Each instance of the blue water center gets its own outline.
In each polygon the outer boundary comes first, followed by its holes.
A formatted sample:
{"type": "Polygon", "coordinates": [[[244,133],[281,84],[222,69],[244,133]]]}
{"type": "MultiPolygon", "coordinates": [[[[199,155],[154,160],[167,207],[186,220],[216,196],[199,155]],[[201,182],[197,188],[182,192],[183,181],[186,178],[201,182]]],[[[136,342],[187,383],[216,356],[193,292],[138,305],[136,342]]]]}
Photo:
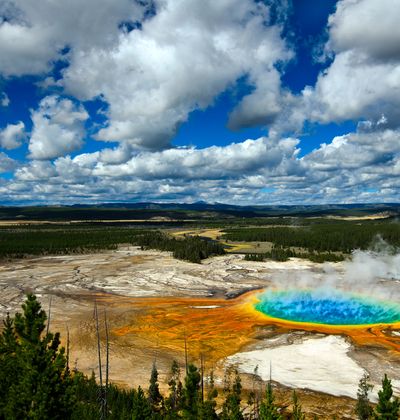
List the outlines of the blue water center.
{"type": "Polygon", "coordinates": [[[400,322],[400,305],[390,302],[377,300],[347,293],[330,290],[314,290],[293,289],[282,291],[266,291],[258,296],[260,301],[255,306],[257,310],[271,317],[286,320],[299,322],[314,323],[333,325],[348,325],[389,324],[400,322]]]}

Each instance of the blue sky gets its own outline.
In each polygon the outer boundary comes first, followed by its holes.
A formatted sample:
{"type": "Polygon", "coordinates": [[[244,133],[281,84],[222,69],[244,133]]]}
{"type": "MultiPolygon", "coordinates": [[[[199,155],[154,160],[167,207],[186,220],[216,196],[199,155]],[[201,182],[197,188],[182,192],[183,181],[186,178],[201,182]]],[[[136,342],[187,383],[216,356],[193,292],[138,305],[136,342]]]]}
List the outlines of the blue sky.
{"type": "Polygon", "coordinates": [[[397,202],[399,197],[400,153],[400,30],[397,24],[400,14],[395,0],[291,0],[283,1],[225,0],[220,2],[188,0],[157,0],[152,2],[89,0],[84,3],[74,0],[67,5],[38,0],[34,8],[27,0],[12,0],[0,8],[0,197],[0,204],[46,204],[124,201],[204,201],[243,204],[302,204],[368,202],[397,202]]]}

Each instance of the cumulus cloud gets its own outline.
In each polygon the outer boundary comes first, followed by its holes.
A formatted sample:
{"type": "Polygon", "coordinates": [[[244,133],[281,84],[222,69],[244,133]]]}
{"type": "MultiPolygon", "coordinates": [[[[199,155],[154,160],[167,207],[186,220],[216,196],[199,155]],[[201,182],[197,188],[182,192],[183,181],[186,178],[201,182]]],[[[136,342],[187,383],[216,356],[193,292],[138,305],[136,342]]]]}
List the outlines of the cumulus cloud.
{"type": "Polygon", "coordinates": [[[400,60],[400,32],[398,26],[400,14],[398,0],[381,0],[378,2],[374,0],[343,0],[338,3],[335,13],[329,18],[330,36],[329,46],[337,52],[357,49],[372,58],[380,60],[400,60]]]}
{"type": "MultiPolygon", "coordinates": [[[[298,149],[298,140],[289,138],[277,143],[267,138],[262,138],[220,147],[213,146],[205,149],[185,148],[170,149],[159,152],[142,151],[124,163],[113,163],[103,151],[82,154],[72,158],[68,156],[55,159],[54,162],[34,160],[16,170],[13,186],[20,186],[20,199],[29,193],[29,185],[36,200],[58,200],[65,202],[63,195],[68,187],[68,199],[75,201],[93,201],[97,196],[99,201],[104,201],[104,195],[109,200],[131,199],[185,201],[204,199],[210,201],[220,201],[224,195],[239,202],[256,196],[259,190],[270,184],[268,178],[280,180],[284,177],[305,175],[302,163],[297,159],[298,149]]],[[[13,193],[17,199],[17,193],[13,189],[13,193]]]]}
{"type": "MultiPolygon", "coordinates": [[[[1,180],[0,193],[4,200],[50,202],[87,202],[111,200],[226,201],[237,203],[315,203],[365,201],[398,201],[400,190],[400,34],[397,23],[400,19],[400,11],[396,0],[340,0],[329,20],[325,53],[331,59],[314,86],[308,86],[298,95],[281,86],[281,73],[292,54],[282,37],[281,27],[288,2],[241,0],[157,0],[149,2],[94,0],[68,2],[14,0],[0,3],[0,57],[0,74],[5,77],[29,74],[43,75],[39,86],[46,92],[52,88],[71,97],[46,96],[31,113],[33,125],[28,147],[30,162],[18,165],[4,153],[0,153],[0,172],[16,169],[13,181],[1,180]],[[234,89],[240,81],[249,87],[247,94],[236,103],[229,116],[228,127],[234,130],[255,125],[268,126],[268,136],[225,146],[174,148],[170,142],[180,125],[186,121],[192,111],[209,107],[220,93],[234,89]],[[324,142],[312,152],[300,158],[299,140],[281,133],[300,131],[305,121],[324,123],[339,122],[350,119],[358,123],[357,131],[324,142]],[[67,156],[82,147],[88,122],[95,139],[117,143],[92,153],[67,156]],[[106,123],[91,122],[85,109],[78,101],[101,99],[106,105],[106,123]],[[60,76],[49,72],[55,61],[63,59],[65,67],[60,76]],[[271,17],[271,4],[275,7],[276,19],[271,17]]],[[[18,147],[24,138],[25,126],[21,123],[7,125],[0,133],[0,146],[7,149],[18,147]]],[[[3,95],[0,103],[8,105],[8,98],[3,95]]]]}
{"type": "Polygon", "coordinates": [[[29,157],[33,159],[51,159],[62,156],[68,153],[78,149],[83,146],[83,137],[85,136],[84,123],[89,117],[83,106],[74,104],[71,100],[62,98],[52,95],[42,99],[37,110],[33,111],[31,116],[33,123],[33,128],[28,147],[30,152],[29,157]]]}
{"type": "Polygon", "coordinates": [[[297,106],[303,110],[303,120],[308,119],[325,123],[333,121],[356,120],[366,118],[376,123],[384,114],[388,126],[398,127],[400,119],[400,34],[398,28],[398,22],[400,18],[400,9],[396,0],[383,0],[379,2],[372,0],[340,0],[337,5],[336,12],[329,17],[329,39],[326,46],[326,53],[334,56],[333,62],[324,72],[319,75],[315,88],[306,88],[298,102],[297,106]]]}
{"type": "Polygon", "coordinates": [[[131,158],[134,152],[128,143],[124,143],[112,149],[108,148],[103,148],[100,152],[96,154],[101,162],[108,164],[119,164],[127,162],[131,158]]]}
{"type": "Polygon", "coordinates": [[[282,109],[281,98],[282,94],[280,86],[280,76],[277,70],[274,68],[264,72],[255,83],[255,91],[245,96],[242,100],[229,116],[228,128],[235,130],[245,127],[250,127],[260,125],[267,126],[274,121],[282,109]]]}
{"type": "Polygon", "coordinates": [[[17,169],[16,174],[16,178],[21,181],[38,181],[49,180],[57,175],[56,171],[53,165],[48,161],[32,161],[27,165],[17,169]]]}
{"type": "Polygon", "coordinates": [[[225,179],[242,177],[261,171],[274,172],[287,159],[293,159],[298,152],[296,148],[298,140],[289,138],[276,143],[264,138],[254,140],[248,140],[241,143],[234,143],[225,147],[213,146],[205,149],[185,148],[170,149],[155,153],[141,153],[131,159],[127,162],[119,165],[109,165],[102,162],[98,163],[93,171],[94,175],[112,177],[139,177],[143,179],[183,179],[187,181],[194,179],[225,179]]]}
{"type": "Polygon", "coordinates": [[[307,162],[315,169],[322,170],[330,172],[342,169],[362,169],[367,170],[368,167],[373,167],[375,171],[379,166],[384,165],[389,173],[391,164],[396,164],[400,158],[400,134],[398,130],[393,130],[387,129],[382,131],[349,133],[343,136],[335,137],[330,144],[323,143],[320,148],[307,155],[303,160],[307,162]]]}
{"type": "Polygon", "coordinates": [[[187,120],[189,113],[196,109],[203,109],[212,104],[217,95],[236,83],[238,78],[248,75],[250,84],[254,86],[254,92],[245,98],[234,117],[236,127],[261,121],[268,123],[279,110],[280,77],[274,66],[279,60],[286,60],[291,56],[280,36],[280,27],[266,25],[269,19],[269,9],[260,3],[249,0],[234,0],[219,2],[209,0],[200,3],[196,0],[161,0],[157,2],[157,14],[142,23],[142,29],[120,34],[118,42],[113,48],[97,48],[72,54],[70,66],[64,72],[64,84],[68,92],[85,101],[100,95],[109,105],[109,124],[98,132],[98,140],[126,142],[141,148],[160,149],[167,147],[180,124],[187,120]],[[257,115],[256,121],[251,113],[254,109],[256,100],[267,95],[257,115]]]}
{"type": "MultiPolygon", "coordinates": [[[[268,124],[279,113],[280,76],[274,64],[290,59],[291,55],[280,35],[281,28],[270,24],[270,8],[252,0],[208,1],[201,3],[195,0],[159,0],[147,3],[122,0],[115,2],[91,0],[84,2],[73,0],[69,3],[41,1],[34,4],[27,0],[11,0],[0,7],[0,55],[8,59],[0,61],[0,73],[6,76],[47,73],[56,61],[61,59],[70,64],[64,75],[64,85],[68,91],[81,99],[91,99],[99,95],[110,104],[110,123],[98,133],[98,140],[128,142],[140,147],[158,149],[168,146],[179,125],[187,120],[188,114],[195,109],[208,107],[217,95],[235,83],[238,78],[247,76],[254,91],[246,97],[230,118],[231,126],[237,128],[254,124],[268,124]],[[145,12],[155,7],[155,14],[145,12]],[[263,102],[257,107],[260,98],[263,102]]],[[[59,85],[63,83],[48,76],[40,86],[59,85]]],[[[287,7],[279,6],[280,12],[287,7]]]]}
{"type": "MultiPolygon", "coordinates": [[[[122,159],[122,149],[128,159],[127,150],[132,147],[157,150],[170,146],[170,142],[180,124],[186,121],[191,111],[205,108],[212,104],[217,95],[235,84],[239,78],[245,77],[252,90],[231,114],[229,124],[235,129],[256,124],[266,125],[275,119],[281,107],[280,96],[281,92],[280,77],[275,64],[291,59],[292,54],[281,37],[281,26],[271,24],[271,7],[252,0],[231,0],[216,3],[210,0],[201,4],[195,0],[159,0],[147,3],[122,0],[115,2],[89,0],[83,3],[77,0],[67,3],[41,1],[34,5],[29,0],[10,0],[0,7],[0,54],[8,59],[0,62],[0,73],[6,76],[47,73],[56,60],[62,59],[68,65],[60,81],[48,76],[39,84],[43,89],[53,85],[66,88],[67,92],[82,100],[100,97],[109,104],[108,124],[97,132],[97,140],[125,143],[112,154],[105,152],[110,159],[122,159]]],[[[281,16],[287,5],[272,1],[274,13],[281,16]]],[[[34,158],[40,156],[35,152],[30,154],[34,158]]]]}
{"type": "Polygon", "coordinates": [[[90,49],[97,45],[110,46],[117,40],[120,31],[119,26],[123,21],[134,22],[143,17],[143,7],[137,2],[129,0],[121,0],[113,2],[106,0],[71,0],[67,2],[49,1],[12,0],[0,3],[0,56],[8,59],[0,61],[0,73],[6,76],[45,73],[51,68],[54,61],[61,58],[63,48],[68,47],[80,50],[90,49]]]}
{"type": "Polygon", "coordinates": [[[9,157],[8,155],[2,152],[0,152],[0,173],[10,172],[14,170],[16,168],[17,164],[17,162],[9,157]]]}
{"type": "Polygon", "coordinates": [[[50,69],[49,62],[55,56],[56,52],[62,45],[56,45],[50,46],[48,40],[50,36],[46,29],[35,27],[32,28],[25,25],[16,25],[4,20],[0,26],[0,53],[2,57],[7,57],[7,60],[1,60],[0,71],[5,76],[41,73],[50,69]]]}
{"type": "Polygon", "coordinates": [[[351,50],[339,53],[326,73],[319,76],[315,91],[315,96],[312,106],[319,105],[314,112],[314,119],[324,122],[342,121],[350,119],[357,120],[365,117],[376,121],[380,119],[383,113],[391,125],[398,125],[400,114],[399,108],[400,104],[400,62],[389,62],[378,61],[370,62],[368,57],[356,51],[351,50]]]}
{"type": "Polygon", "coordinates": [[[155,152],[145,151],[137,152],[126,161],[118,155],[126,153],[118,148],[77,155],[73,157],[59,157],[52,162],[35,160],[17,169],[12,190],[0,190],[4,196],[25,197],[29,194],[37,200],[66,202],[65,194],[67,190],[70,202],[88,202],[110,200],[139,200],[190,201],[200,200],[239,203],[253,202],[274,204],[356,202],[396,201],[400,193],[400,131],[386,128],[378,131],[361,131],[334,138],[332,143],[324,144],[304,157],[299,157],[299,140],[293,138],[277,139],[265,137],[220,147],[212,146],[204,149],[188,148],[176,148],[155,152]]]}
{"type": "Polygon", "coordinates": [[[400,191],[399,173],[400,167],[400,130],[385,129],[378,131],[365,132],[361,131],[334,138],[330,144],[323,144],[316,150],[302,158],[303,164],[308,168],[307,187],[310,197],[316,201],[329,202],[367,202],[388,201],[397,202],[400,191]]]}
{"type": "Polygon", "coordinates": [[[21,121],[16,124],[8,124],[4,129],[0,130],[0,147],[8,150],[17,148],[21,146],[22,142],[26,137],[25,128],[25,124],[21,121]]]}
{"type": "Polygon", "coordinates": [[[6,107],[10,104],[10,100],[8,96],[4,91],[0,96],[0,106],[5,107],[6,107]]]}

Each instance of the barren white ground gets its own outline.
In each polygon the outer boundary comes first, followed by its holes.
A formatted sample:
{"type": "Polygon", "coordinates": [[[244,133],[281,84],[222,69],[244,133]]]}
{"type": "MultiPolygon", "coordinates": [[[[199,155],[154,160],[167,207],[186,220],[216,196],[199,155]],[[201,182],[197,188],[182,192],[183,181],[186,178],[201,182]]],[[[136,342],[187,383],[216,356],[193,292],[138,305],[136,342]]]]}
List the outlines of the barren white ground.
{"type": "MultiPolygon", "coordinates": [[[[276,346],[273,339],[269,344],[266,340],[264,344],[265,348],[257,350],[242,352],[229,357],[226,363],[236,366],[242,373],[252,374],[256,365],[258,369],[258,373],[264,381],[273,380],[289,387],[310,389],[338,396],[347,396],[353,398],[357,398],[357,389],[359,380],[366,372],[349,354],[351,347],[350,343],[340,336],[326,336],[322,337],[314,337],[302,338],[292,344],[280,345],[276,346]]],[[[377,393],[380,383],[375,382],[371,400],[377,400],[377,393]]],[[[395,392],[400,393],[400,381],[393,380],[392,382],[395,392]]]]}

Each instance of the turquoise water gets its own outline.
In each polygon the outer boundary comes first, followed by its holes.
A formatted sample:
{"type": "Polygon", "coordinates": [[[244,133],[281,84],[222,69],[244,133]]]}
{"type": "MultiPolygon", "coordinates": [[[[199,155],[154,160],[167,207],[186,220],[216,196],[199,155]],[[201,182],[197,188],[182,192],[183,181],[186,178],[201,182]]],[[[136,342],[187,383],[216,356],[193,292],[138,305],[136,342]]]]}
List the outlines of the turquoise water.
{"type": "Polygon", "coordinates": [[[292,289],[284,291],[267,291],[259,295],[260,302],[255,305],[257,310],[271,317],[292,321],[324,324],[333,325],[354,325],[383,323],[388,324],[400,322],[400,306],[389,302],[376,300],[333,290],[310,290],[292,289]]]}

